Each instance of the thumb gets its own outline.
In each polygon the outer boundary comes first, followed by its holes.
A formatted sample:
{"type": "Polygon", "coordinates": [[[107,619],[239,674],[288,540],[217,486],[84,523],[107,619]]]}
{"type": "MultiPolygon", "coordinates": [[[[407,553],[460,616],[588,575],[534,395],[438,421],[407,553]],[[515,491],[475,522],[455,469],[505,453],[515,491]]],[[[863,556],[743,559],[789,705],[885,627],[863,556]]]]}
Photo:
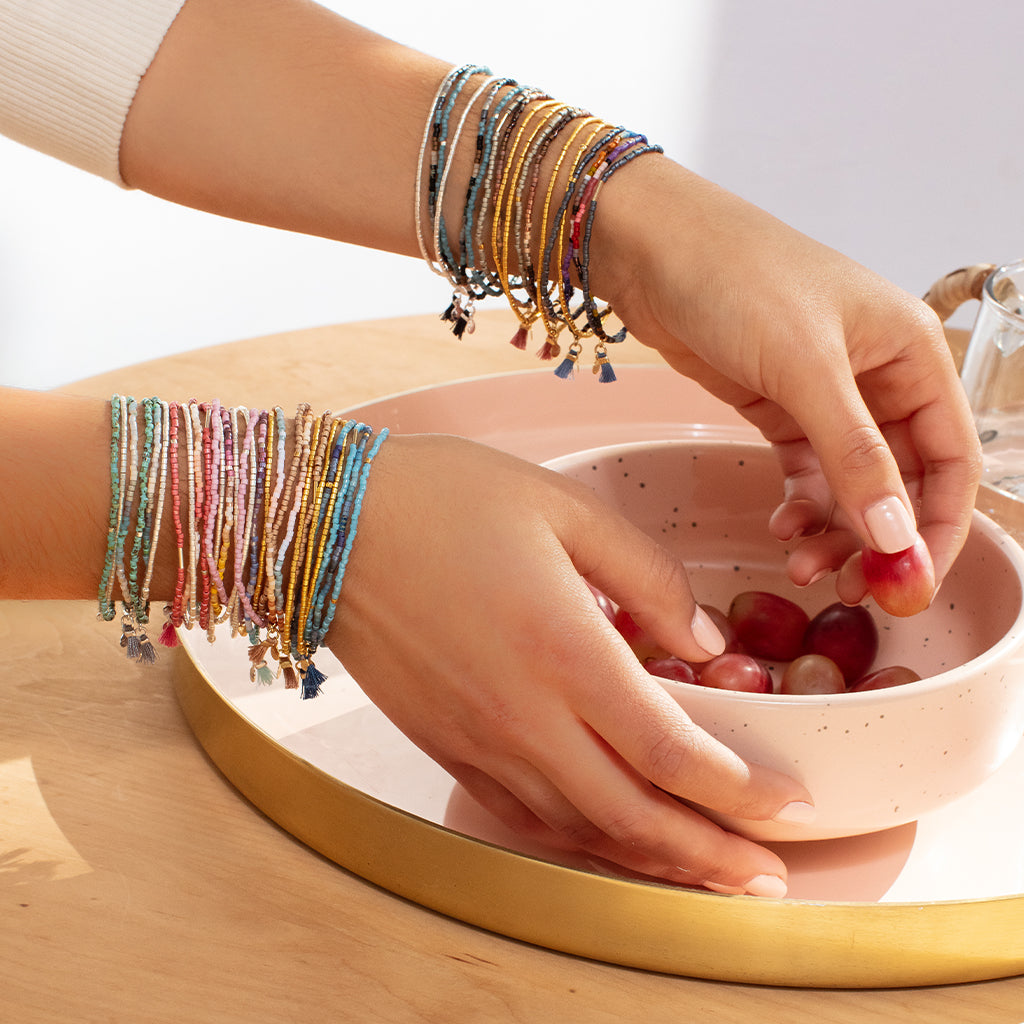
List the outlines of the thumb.
{"type": "Polygon", "coordinates": [[[579,574],[629,614],[643,631],[660,646],[683,660],[703,661],[722,652],[726,642],[707,614],[698,605],[691,590],[684,562],[632,524],[595,499],[585,529],[574,528],[567,530],[560,540],[579,574]]]}

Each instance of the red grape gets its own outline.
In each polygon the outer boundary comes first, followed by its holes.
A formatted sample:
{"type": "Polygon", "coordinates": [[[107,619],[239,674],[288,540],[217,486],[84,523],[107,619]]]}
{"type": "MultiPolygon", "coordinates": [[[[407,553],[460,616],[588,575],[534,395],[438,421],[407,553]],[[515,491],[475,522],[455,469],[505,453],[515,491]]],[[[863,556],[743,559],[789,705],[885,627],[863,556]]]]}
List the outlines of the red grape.
{"type": "Polygon", "coordinates": [[[888,688],[920,680],[920,676],[911,669],[904,666],[889,666],[875,671],[857,681],[850,689],[850,692],[858,692],[888,688]]]}
{"type": "Polygon", "coordinates": [[[889,554],[878,552],[868,547],[862,550],[862,564],[865,580],[874,599],[883,610],[895,616],[905,617],[916,614],[930,605],[935,589],[934,567],[926,545],[919,536],[914,545],[900,552],[889,554]]]}
{"type": "Polygon", "coordinates": [[[815,654],[827,657],[838,666],[846,682],[850,683],[860,678],[873,664],[878,648],[878,631],[871,613],[861,605],[851,607],[837,602],[825,608],[811,620],[804,635],[801,650],[802,654],[815,654]]]}
{"type": "Polygon", "coordinates": [[[788,661],[799,655],[801,642],[809,621],[807,613],[793,602],[776,594],[760,591],[749,591],[738,594],[733,600],[728,616],[735,630],[736,638],[746,652],[754,656],[771,660],[788,661]]]}
{"type": "Polygon", "coordinates": [[[755,658],[739,653],[726,653],[716,657],[704,665],[700,675],[700,683],[708,687],[756,693],[771,693],[773,689],[772,679],[767,670],[755,658]]]}
{"type": "Polygon", "coordinates": [[[649,658],[667,657],[669,653],[655,641],[639,626],[628,612],[620,607],[615,613],[613,624],[629,645],[639,659],[643,661],[649,658]]]}
{"type": "Polygon", "coordinates": [[[698,674],[695,668],[688,662],[673,656],[662,658],[649,658],[644,663],[645,670],[652,675],[678,682],[690,683],[694,684],[698,683],[698,674]]]}
{"type": "Polygon", "coordinates": [[[843,693],[846,687],[842,672],[834,661],[820,654],[804,654],[792,661],[786,668],[780,684],[780,693],[806,695],[829,694],[843,693]]]}

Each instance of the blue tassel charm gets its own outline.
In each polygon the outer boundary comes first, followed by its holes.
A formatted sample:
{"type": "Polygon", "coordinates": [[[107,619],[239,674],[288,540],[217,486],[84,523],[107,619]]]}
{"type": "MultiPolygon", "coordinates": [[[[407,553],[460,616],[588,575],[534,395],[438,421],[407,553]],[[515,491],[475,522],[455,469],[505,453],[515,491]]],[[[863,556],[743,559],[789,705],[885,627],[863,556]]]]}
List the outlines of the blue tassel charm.
{"type": "Polygon", "coordinates": [[[300,665],[300,672],[302,681],[301,692],[301,699],[311,699],[320,696],[322,685],[326,680],[326,676],[316,668],[312,662],[309,662],[304,670],[300,665]]]}
{"type": "Polygon", "coordinates": [[[601,343],[595,350],[595,361],[592,373],[599,374],[599,382],[604,383],[613,382],[617,379],[609,360],[605,346],[601,343]]]}
{"type": "Polygon", "coordinates": [[[574,341],[570,346],[569,350],[565,358],[554,371],[555,375],[560,378],[568,380],[572,377],[576,368],[576,363],[581,351],[581,347],[578,342],[574,341]]]}

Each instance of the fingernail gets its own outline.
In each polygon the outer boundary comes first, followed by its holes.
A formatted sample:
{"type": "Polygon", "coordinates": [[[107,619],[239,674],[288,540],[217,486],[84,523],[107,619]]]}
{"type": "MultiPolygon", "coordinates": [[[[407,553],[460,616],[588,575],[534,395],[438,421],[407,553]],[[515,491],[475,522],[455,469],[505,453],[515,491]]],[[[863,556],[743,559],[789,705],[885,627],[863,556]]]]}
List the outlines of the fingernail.
{"type": "Polygon", "coordinates": [[[819,582],[824,579],[830,574],[830,570],[826,569],[822,569],[814,575],[804,584],[800,584],[801,587],[809,587],[819,582]]]}
{"type": "Polygon", "coordinates": [[[698,645],[709,655],[716,656],[722,653],[725,648],[725,640],[706,612],[698,605],[695,610],[691,623],[691,631],[698,645]]]}
{"type": "Polygon", "coordinates": [[[791,542],[803,536],[804,530],[802,527],[795,527],[785,536],[780,536],[776,531],[780,529],[779,524],[779,520],[783,519],[788,513],[789,509],[788,503],[783,503],[774,510],[769,519],[769,530],[776,535],[776,539],[785,542],[791,542]]]}
{"type": "Polygon", "coordinates": [[[808,824],[814,821],[816,817],[816,809],[811,803],[804,801],[793,801],[782,807],[772,819],[777,822],[788,824],[808,824]]]}
{"type": "Polygon", "coordinates": [[[917,535],[916,525],[910,513],[900,499],[894,496],[890,496],[870,507],[863,514],[875,548],[884,553],[896,553],[911,547],[915,542],[917,535]]]}
{"type": "Polygon", "coordinates": [[[786,894],[788,889],[784,880],[778,876],[762,874],[752,878],[745,883],[745,890],[752,895],[767,898],[782,899],[786,894]]]}

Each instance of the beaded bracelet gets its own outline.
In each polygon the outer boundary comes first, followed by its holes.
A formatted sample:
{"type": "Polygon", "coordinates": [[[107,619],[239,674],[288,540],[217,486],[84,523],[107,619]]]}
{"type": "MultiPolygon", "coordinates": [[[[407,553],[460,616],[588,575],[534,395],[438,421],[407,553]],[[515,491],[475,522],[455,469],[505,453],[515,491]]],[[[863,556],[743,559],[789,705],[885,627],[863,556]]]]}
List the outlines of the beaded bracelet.
{"type": "Polygon", "coordinates": [[[453,137],[448,138],[448,123],[473,75],[490,73],[487,68],[465,65],[451,70],[439,85],[426,122],[417,170],[414,212],[421,255],[433,271],[448,278],[453,287],[452,301],[442,315],[458,338],[472,330],[475,301],[488,295],[504,293],[520,324],[511,343],[524,349],[531,324],[542,318],[547,336],[537,355],[549,359],[559,354],[558,335],[567,326],[574,337],[567,356],[554,371],[559,377],[572,377],[585,337],[596,339],[594,371],[602,383],[615,380],[606,347],[625,338],[625,326],[611,335],[604,327],[613,310],[592,296],[590,280],[590,240],[600,189],[606,179],[639,155],[663,151],[640,135],[607,125],[604,130],[583,111],[560,104],[536,90],[526,89],[509,79],[488,78],[465,102],[453,137]],[[470,113],[482,95],[472,170],[463,206],[457,255],[452,248],[443,214],[445,192],[454,156],[470,113]],[[575,119],[584,119],[568,135],[545,184],[540,179],[549,149],[575,119]],[[566,162],[572,168],[557,212],[551,217],[554,190],[566,162]],[[545,195],[539,246],[534,246],[534,205],[537,195],[545,195]],[[434,254],[427,252],[421,203],[425,194],[434,254]],[[572,269],[583,295],[578,307],[572,310],[572,269]],[[490,251],[486,253],[482,238],[489,223],[490,251]]]}
{"type": "Polygon", "coordinates": [[[176,629],[198,626],[216,640],[218,621],[234,636],[249,636],[250,679],[263,685],[284,674],[286,688],[300,688],[302,698],[317,696],[325,678],[312,661],[332,622],[355,535],[371,464],[388,433],[328,413],[316,418],[307,405],[299,405],[294,420],[295,448],[286,474],[286,416],[279,407],[266,411],[191,402],[186,406],[148,398],[142,402],[116,395],[110,400],[110,502],[107,520],[107,544],[97,592],[100,617],[109,621],[115,614],[113,587],[120,585],[122,612],[121,644],[130,659],[145,663],[157,657],[144,628],[169,487],[177,562],[173,599],[164,609],[168,619],[159,639],[170,647],[176,643],[176,629]]]}

